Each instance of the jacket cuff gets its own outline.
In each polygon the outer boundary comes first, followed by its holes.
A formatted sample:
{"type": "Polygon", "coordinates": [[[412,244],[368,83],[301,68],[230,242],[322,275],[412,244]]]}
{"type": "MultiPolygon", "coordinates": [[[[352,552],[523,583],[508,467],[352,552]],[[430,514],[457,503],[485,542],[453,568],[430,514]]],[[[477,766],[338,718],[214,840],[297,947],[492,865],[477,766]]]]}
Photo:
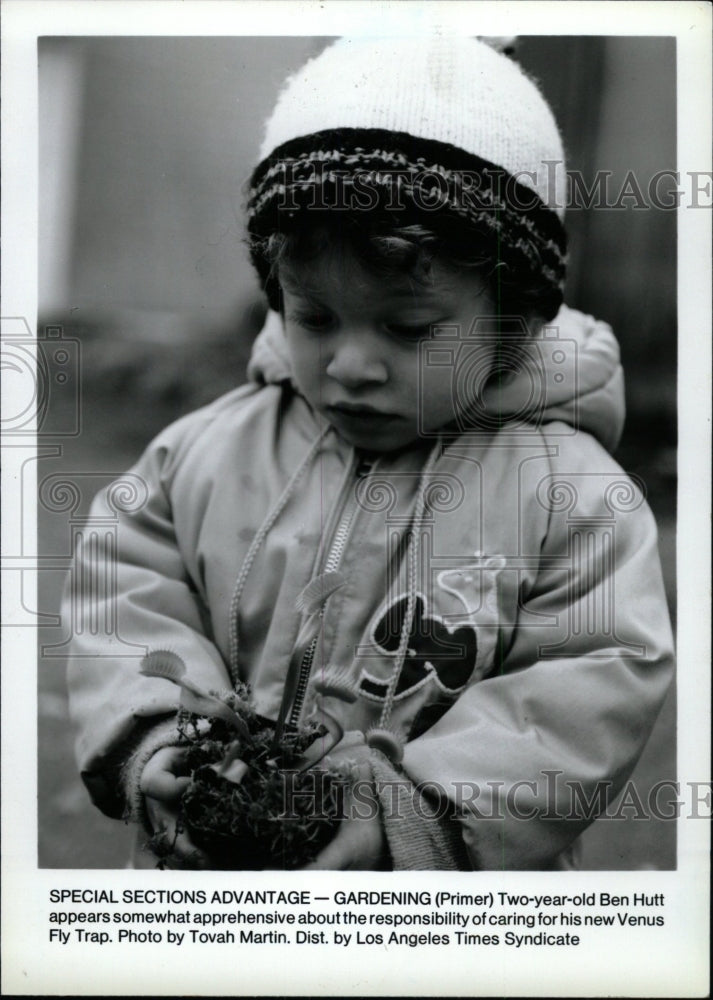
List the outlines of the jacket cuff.
{"type": "Polygon", "coordinates": [[[473,870],[464,844],[459,824],[432,804],[418,789],[403,772],[397,771],[388,759],[380,752],[372,750],[370,760],[375,787],[380,802],[382,823],[391,855],[393,870],[473,870]]]}
{"type": "Polygon", "coordinates": [[[148,820],[144,796],[140,788],[141,777],[145,766],[153,755],[163,747],[180,745],[184,740],[177,728],[174,717],[151,729],[140,742],[122,768],[120,779],[126,802],[125,818],[142,826],[151,835],[153,831],[148,820]]]}

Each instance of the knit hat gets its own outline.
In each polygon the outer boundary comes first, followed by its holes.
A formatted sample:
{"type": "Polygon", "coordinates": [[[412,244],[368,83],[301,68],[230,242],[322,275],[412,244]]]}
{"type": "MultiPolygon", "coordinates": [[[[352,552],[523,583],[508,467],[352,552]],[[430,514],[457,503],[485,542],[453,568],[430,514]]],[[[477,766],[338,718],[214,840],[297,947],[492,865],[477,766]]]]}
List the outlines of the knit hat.
{"type": "Polygon", "coordinates": [[[420,222],[428,228],[455,221],[486,245],[493,260],[505,263],[511,280],[536,289],[545,319],[553,317],[562,301],[567,243],[563,226],[564,154],[553,115],[537,88],[513,61],[478,39],[440,35],[427,37],[337,40],[288,79],[267,126],[259,163],[252,177],[248,203],[248,229],[252,239],[254,264],[267,287],[270,279],[270,264],[257,248],[261,238],[287,230],[309,214],[343,212],[390,215],[395,226],[420,222]]]}

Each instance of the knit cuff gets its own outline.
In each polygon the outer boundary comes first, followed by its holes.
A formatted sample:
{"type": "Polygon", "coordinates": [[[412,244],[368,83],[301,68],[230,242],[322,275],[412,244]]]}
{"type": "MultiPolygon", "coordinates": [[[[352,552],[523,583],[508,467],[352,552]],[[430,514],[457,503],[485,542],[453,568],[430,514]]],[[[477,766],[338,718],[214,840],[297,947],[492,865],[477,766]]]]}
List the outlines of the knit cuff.
{"type": "Polygon", "coordinates": [[[418,789],[403,772],[397,771],[386,757],[378,751],[372,751],[370,760],[376,791],[380,802],[382,822],[391,855],[394,870],[473,870],[464,844],[459,824],[452,819],[440,815],[439,811],[418,789]]]}
{"type": "Polygon", "coordinates": [[[184,741],[177,728],[175,718],[171,718],[150,730],[134,750],[122,769],[120,779],[127,804],[125,818],[140,825],[149,833],[153,833],[147,814],[144,796],[140,788],[141,777],[145,766],[153,755],[163,747],[179,745],[184,741]]]}

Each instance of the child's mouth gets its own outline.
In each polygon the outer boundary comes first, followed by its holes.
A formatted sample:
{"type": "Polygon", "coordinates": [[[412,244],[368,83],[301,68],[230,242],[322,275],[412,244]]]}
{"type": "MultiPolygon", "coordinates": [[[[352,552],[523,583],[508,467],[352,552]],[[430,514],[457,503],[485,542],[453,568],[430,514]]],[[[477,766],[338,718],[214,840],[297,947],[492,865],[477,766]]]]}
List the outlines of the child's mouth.
{"type": "Polygon", "coordinates": [[[324,411],[328,418],[340,422],[345,422],[350,425],[381,425],[399,419],[397,414],[382,411],[368,405],[359,405],[342,403],[327,406],[324,411]]]}

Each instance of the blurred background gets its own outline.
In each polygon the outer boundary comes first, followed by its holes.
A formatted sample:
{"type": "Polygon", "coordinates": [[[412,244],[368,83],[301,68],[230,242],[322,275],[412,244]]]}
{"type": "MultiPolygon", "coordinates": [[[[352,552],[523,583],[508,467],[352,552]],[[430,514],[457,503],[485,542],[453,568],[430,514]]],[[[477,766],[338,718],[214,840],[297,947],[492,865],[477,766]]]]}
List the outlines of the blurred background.
{"type": "MultiPolygon", "coordinates": [[[[265,311],[242,241],[245,184],[256,161],[263,126],[283,79],[328,42],[316,37],[203,38],[67,37],[39,39],[40,175],[38,335],[46,340],[51,388],[41,427],[44,441],[59,445],[37,461],[40,488],[38,552],[55,560],[39,577],[39,866],[53,868],[114,868],[126,865],[130,830],[92,807],[75,770],[65,688],[64,629],[56,614],[72,533],[80,525],[94,491],[131,465],[151,437],[170,421],[242,382],[251,344],[265,311]],[[51,488],[69,480],[73,485],[71,503],[59,503],[51,488]]],[[[515,57],[540,84],[563,131],[568,164],[590,190],[598,172],[607,171],[607,193],[619,207],[572,207],[567,214],[571,259],[566,301],[609,322],[619,337],[627,380],[628,426],[616,457],[625,469],[642,477],[658,523],[667,594],[675,621],[676,351],[676,215],[651,204],[646,189],[652,176],[676,166],[675,40],[666,37],[520,37],[515,57]],[[632,187],[632,173],[645,195],[646,207],[632,187]]],[[[620,823],[601,820],[586,833],[584,867],[598,869],[675,868],[675,823],[662,821],[620,823]]],[[[660,779],[675,779],[675,695],[672,691],[634,776],[641,797],[660,779]]],[[[661,199],[673,185],[660,182],[661,199]]]]}

